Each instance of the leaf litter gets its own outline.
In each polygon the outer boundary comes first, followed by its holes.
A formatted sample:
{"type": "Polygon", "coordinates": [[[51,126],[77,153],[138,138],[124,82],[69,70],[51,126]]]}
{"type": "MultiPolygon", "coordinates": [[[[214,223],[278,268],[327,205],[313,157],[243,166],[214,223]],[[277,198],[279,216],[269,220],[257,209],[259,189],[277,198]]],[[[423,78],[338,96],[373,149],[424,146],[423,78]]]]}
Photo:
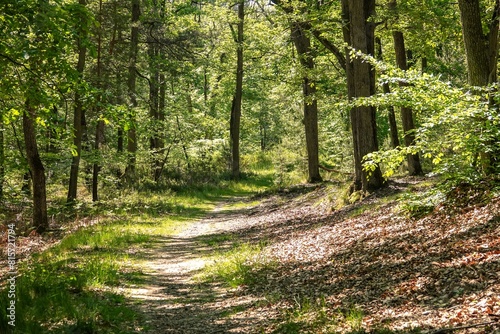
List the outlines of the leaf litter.
{"type": "MultiPolygon", "coordinates": [[[[325,333],[370,332],[382,328],[404,333],[418,327],[420,333],[498,333],[500,329],[500,197],[493,197],[486,203],[464,204],[450,212],[445,206],[438,206],[431,214],[419,219],[409,218],[400,212],[398,202],[387,197],[404,190],[418,181],[408,179],[392,181],[388,187],[356,203],[334,211],[332,202],[325,199],[331,196],[331,188],[324,186],[306,186],[263,197],[261,204],[233,211],[220,211],[193,224],[163,246],[148,249],[150,284],[128,292],[140,299],[139,308],[149,317],[151,332],[178,333],[325,333]],[[273,264],[254,266],[252,283],[232,289],[217,283],[200,284],[192,279],[204,263],[198,258],[214,251],[208,245],[201,246],[203,237],[219,235],[225,244],[235,242],[266,243],[261,256],[249,260],[249,264],[259,261],[273,264]],[[180,255],[169,256],[168,251],[180,255]]],[[[32,235],[20,239],[23,253],[46,248],[55,241],[32,235]]]]}

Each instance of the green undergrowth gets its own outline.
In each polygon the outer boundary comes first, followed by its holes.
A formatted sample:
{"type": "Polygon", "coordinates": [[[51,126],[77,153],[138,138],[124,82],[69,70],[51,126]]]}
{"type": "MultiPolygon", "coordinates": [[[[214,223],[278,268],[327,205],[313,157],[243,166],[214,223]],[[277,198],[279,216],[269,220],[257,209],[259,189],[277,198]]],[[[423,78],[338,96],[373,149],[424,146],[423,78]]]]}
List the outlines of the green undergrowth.
{"type": "MultiPolygon", "coordinates": [[[[236,182],[228,182],[222,187],[204,186],[186,189],[124,191],[114,199],[109,193],[109,198],[98,203],[78,202],[71,206],[64,205],[63,200],[52,202],[51,214],[60,221],[87,221],[91,226],[77,228],[73,227],[58,244],[39,254],[34,254],[30,259],[19,264],[19,274],[16,278],[16,306],[15,333],[135,333],[145,331],[147,327],[134,302],[121,293],[121,287],[143,284],[148,276],[141,270],[144,259],[143,250],[159,244],[188,224],[205,215],[226,198],[245,197],[264,190],[269,183],[265,176],[255,175],[236,182]]],[[[7,322],[6,307],[0,309],[0,333],[9,333],[13,329],[7,322]]],[[[5,287],[0,294],[0,305],[8,305],[11,299],[5,287]]]]}
{"type": "MultiPolygon", "coordinates": [[[[125,297],[118,292],[118,287],[135,282],[140,282],[143,275],[139,267],[134,266],[135,258],[125,252],[131,247],[142,246],[153,238],[140,230],[145,226],[138,226],[122,221],[105,222],[90,228],[82,229],[66,237],[57,245],[40,254],[36,254],[28,261],[22,264],[19,269],[21,274],[16,280],[16,333],[131,333],[140,325],[141,317],[125,301],[125,297]]],[[[7,333],[10,328],[5,323],[6,315],[2,314],[0,325],[1,332],[7,333]]],[[[10,300],[4,291],[0,296],[3,306],[10,300]]]]}
{"type": "Polygon", "coordinates": [[[353,305],[341,308],[335,308],[327,304],[324,297],[313,300],[307,297],[301,297],[295,296],[291,302],[289,307],[282,309],[280,318],[274,324],[272,334],[313,334],[317,333],[334,334],[338,333],[355,334],[393,334],[412,333],[417,334],[421,331],[417,328],[413,329],[409,328],[402,331],[395,331],[382,327],[371,328],[368,332],[363,325],[363,319],[365,314],[361,308],[356,305],[353,305]]]}
{"type": "MultiPolygon", "coordinates": [[[[201,282],[222,282],[229,287],[234,288],[243,285],[259,284],[262,279],[257,272],[261,273],[266,269],[270,270],[275,264],[271,261],[267,260],[263,254],[264,242],[258,244],[242,243],[235,242],[229,249],[218,250],[211,256],[207,260],[207,264],[197,276],[197,280],[201,282]]],[[[221,238],[220,240],[226,241],[226,239],[221,238]]]]}

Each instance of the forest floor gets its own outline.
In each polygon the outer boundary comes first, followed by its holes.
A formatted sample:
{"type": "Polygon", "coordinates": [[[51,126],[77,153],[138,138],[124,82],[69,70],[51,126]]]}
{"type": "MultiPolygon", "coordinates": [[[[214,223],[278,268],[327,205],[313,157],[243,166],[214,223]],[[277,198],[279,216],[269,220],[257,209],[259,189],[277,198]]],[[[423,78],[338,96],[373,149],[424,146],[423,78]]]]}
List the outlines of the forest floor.
{"type": "MultiPolygon", "coordinates": [[[[468,188],[457,190],[456,201],[440,205],[428,214],[418,218],[408,217],[400,199],[403,194],[418,193],[427,187],[419,179],[406,178],[389,182],[389,186],[355,203],[338,208],[338,187],[330,185],[300,186],[275,193],[219,199],[214,209],[200,218],[193,218],[177,226],[172,234],[156,235],[144,244],[130,243],[123,252],[141,261],[123,263],[120,283],[112,288],[113,292],[126,297],[119,302],[135,310],[142,316],[135,318],[132,332],[193,334],[228,333],[352,333],[500,333],[500,197],[492,197],[485,201],[468,188]],[[127,276],[127,271],[141,274],[139,280],[137,275],[127,276]]],[[[20,240],[19,253],[47,248],[58,239],[57,235],[42,238],[36,235],[20,240]]],[[[76,250],[89,252],[88,247],[74,246],[76,250]]],[[[94,252],[102,252],[104,248],[95,246],[94,252]]]]}
{"type": "Polygon", "coordinates": [[[264,333],[410,332],[427,333],[500,333],[500,198],[494,198],[487,204],[482,203],[450,208],[443,205],[421,219],[407,218],[399,210],[399,202],[395,200],[401,192],[410,190],[419,191],[416,179],[391,182],[388,187],[355,204],[334,211],[326,187],[303,187],[280,193],[249,204],[223,202],[206,218],[196,221],[175,235],[160,242],[145,253],[144,270],[148,277],[144,285],[124,291],[132,298],[141,300],[140,307],[147,316],[151,333],[264,333]],[[260,245],[258,253],[244,254],[242,259],[236,256],[242,245],[260,245]],[[215,274],[200,276],[199,272],[210,266],[217,268],[215,274]],[[216,274],[226,266],[231,273],[216,274]]]}

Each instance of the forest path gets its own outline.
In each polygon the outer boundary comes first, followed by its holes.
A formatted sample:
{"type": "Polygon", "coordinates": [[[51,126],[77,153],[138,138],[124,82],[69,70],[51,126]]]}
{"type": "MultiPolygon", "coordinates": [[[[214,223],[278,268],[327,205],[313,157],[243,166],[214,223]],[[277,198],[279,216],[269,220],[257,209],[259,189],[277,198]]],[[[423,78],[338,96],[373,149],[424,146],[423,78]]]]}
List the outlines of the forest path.
{"type": "MultiPolygon", "coordinates": [[[[204,267],[214,250],[210,244],[209,240],[218,236],[223,236],[245,226],[245,217],[252,211],[251,207],[231,209],[231,202],[242,198],[226,200],[219,203],[214,210],[204,218],[187,223],[180,227],[177,234],[156,240],[152,247],[144,250],[142,270],[146,275],[145,282],[139,285],[127,288],[126,292],[132,301],[138,301],[141,312],[145,314],[149,329],[146,333],[247,333],[255,326],[255,322],[248,318],[239,320],[227,317],[243,306],[249,306],[256,301],[247,296],[238,296],[220,284],[199,283],[194,277],[198,271],[204,267]]],[[[217,247],[225,247],[224,242],[217,247]]]]}

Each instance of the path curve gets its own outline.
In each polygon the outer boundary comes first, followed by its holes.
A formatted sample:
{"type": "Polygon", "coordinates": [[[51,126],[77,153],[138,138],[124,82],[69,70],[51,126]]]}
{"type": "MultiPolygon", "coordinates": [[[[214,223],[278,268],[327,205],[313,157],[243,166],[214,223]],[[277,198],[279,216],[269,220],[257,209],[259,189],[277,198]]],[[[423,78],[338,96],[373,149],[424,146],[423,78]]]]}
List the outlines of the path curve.
{"type": "Polygon", "coordinates": [[[244,219],[248,214],[248,209],[234,210],[226,210],[227,201],[218,205],[208,216],[202,219],[188,224],[175,235],[162,238],[156,245],[149,249],[144,250],[145,263],[142,269],[146,276],[146,281],[138,286],[129,287],[125,291],[132,301],[137,301],[141,311],[146,317],[149,329],[145,333],[211,334],[222,333],[247,333],[254,332],[262,320],[257,318],[253,319],[248,318],[238,319],[237,310],[242,307],[247,308],[256,302],[255,298],[247,296],[239,296],[237,291],[228,289],[220,284],[199,283],[194,280],[194,275],[206,265],[207,257],[214,251],[200,240],[210,235],[230,233],[242,227],[244,219]]]}

